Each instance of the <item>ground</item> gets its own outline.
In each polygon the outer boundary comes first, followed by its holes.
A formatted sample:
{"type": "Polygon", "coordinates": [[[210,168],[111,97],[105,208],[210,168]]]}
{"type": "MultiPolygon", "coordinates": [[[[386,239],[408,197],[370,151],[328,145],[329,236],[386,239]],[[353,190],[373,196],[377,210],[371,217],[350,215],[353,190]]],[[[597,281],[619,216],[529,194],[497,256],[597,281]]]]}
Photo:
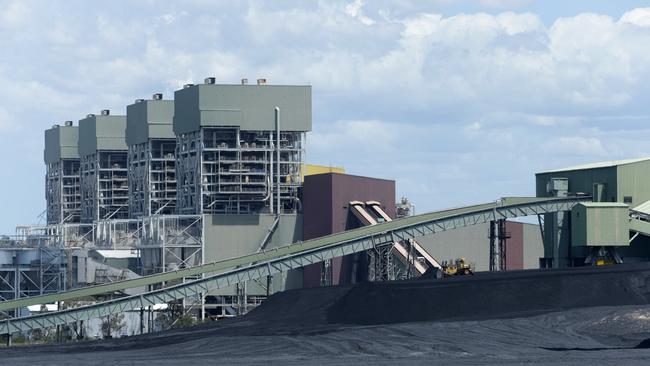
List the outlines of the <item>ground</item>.
{"type": "MultiPolygon", "coordinates": [[[[628,365],[650,365],[650,349],[636,348],[650,337],[650,305],[637,303],[647,296],[646,285],[639,280],[648,277],[647,269],[634,271],[630,281],[638,291],[629,296],[630,305],[575,307],[564,309],[550,309],[543,314],[520,316],[509,314],[487,315],[475,320],[423,320],[382,324],[336,323],[337,312],[345,309],[335,305],[343,303],[347,306],[362,290],[370,299],[379,287],[383,296],[395,286],[364,287],[351,297],[351,288],[316,289],[290,292],[271,298],[266,305],[244,317],[182,329],[115,340],[40,346],[21,346],[0,350],[0,363],[10,365],[152,365],[209,364],[348,365],[481,364],[513,365],[525,363],[563,365],[607,364],[628,365]]],[[[445,288],[454,282],[431,282],[423,287],[419,281],[416,287],[424,300],[442,284],[445,288]]],[[[412,308],[390,308],[391,312],[404,311],[419,316],[412,308]]],[[[619,279],[616,284],[629,292],[625,281],[619,279]]],[[[484,308],[492,301],[487,297],[484,304],[473,304],[484,308]]],[[[541,300],[542,304],[557,304],[556,300],[541,300]]],[[[611,302],[607,293],[602,293],[603,302],[611,302]]],[[[404,283],[400,283],[398,293],[403,294],[404,283]]],[[[540,279],[540,286],[553,283],[540,279]]],[[[613,275],[610,271],[605,278],[610,281],[613,275]]],[[[572,297],[564,291],[559,291],[567,298],[572,297]]],[[[376,307],[386,307],[380,301],[376,307]]],[[[376,309],[369,309],[369,313],[377,313],[376,309]]],[[[480,278],[469,282],[486,281],[480,278]]],[[[563,279],[561,286],[569,286],[563,279]]],[[[468,286],[459,280],[459,286],[468,286]]]]}

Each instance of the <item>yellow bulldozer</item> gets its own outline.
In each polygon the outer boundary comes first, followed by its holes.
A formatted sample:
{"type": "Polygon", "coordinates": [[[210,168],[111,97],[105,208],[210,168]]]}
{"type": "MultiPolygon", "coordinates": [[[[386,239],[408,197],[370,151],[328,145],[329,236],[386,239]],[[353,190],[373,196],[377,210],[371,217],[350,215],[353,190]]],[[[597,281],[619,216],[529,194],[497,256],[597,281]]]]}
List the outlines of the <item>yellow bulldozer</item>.
{"type": "Polygon", "coordinates": [[[470,264],[463,258],[459,258],[449,262],[445,261],[442,265],[442,272],[445,277],[467,275],[473,275],[473,271],[470,264]]]}

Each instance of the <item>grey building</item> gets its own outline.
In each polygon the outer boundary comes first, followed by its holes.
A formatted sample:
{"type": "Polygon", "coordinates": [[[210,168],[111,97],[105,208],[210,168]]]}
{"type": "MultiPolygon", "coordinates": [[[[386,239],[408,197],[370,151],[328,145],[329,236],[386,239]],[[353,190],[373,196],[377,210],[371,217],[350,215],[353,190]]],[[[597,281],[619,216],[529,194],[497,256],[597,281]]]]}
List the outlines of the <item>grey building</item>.
{"type": "Polygon", "coordinates": [[[56,125],[45,131],[45,142],[44,159],[46,166],[46,186],[47,223],[51,225],[55,224],[80,222],[81,213],[80,163],[78,148],[79,131],[77,126],[73,126],[71,121],[66,121],[63,126],[56,125]]]}
{"type": "MultiPolygon", "coordinates": [[[[417,242],[421,245],[435,258],[440,262],[449,261],[463,257],[478,271],[488,271],[490,262],[489,223],[468,226],[446,231],[423,237],[417,238],[417,242]]],[[[510,237],[506,241],[506,270],[529,269],[539,268],[539,259],[545,254],[539,225],[512,221],[506,221],[506,230],[510,237]]]]}
{"type": "Polygon", "coordinates": [[[176,190],[176,164],[175,157],[176,139],[172,127],[174,108],[174,102],[170,100],[162,100],[162,94],[154,94],[151,100],[140,99],[127,107],[126,142],[128,146],[128,162],[129,216],[133,218],[155,214],[175,214],[176,190]]]}
{"type": "MultiPolygon", "coordinates": [[[[226,259],[301,240],[303,215],[299,194],[304,148],[304,134],[311,129],[311,87],[268,85],[262,82],[255,85],[228,85],[216,84],[214,78],[206,78],[205,84],[189,85],[175,92],[173,104],[173,134],[176,138],[176,215],[153,215],[145,224],[143,243],[140,248],[143,273],[148,274],[226,259]],[[276,107],[279,108],[279,127],[276,123],[276,107]]],[[[289,273],[264,281],[255,281],[206,294],[209,307],[220,313],[236,304],[243,307],[256,301],[255,297],[303,283],[299,275],[289,273]]],[[[131,115],[133,108],[143,108],[143,103],[147,103],[147,107],[160,101],[145,101],[129,106],[127,140],[131,146],[131,115]]]]}
{"type": "Polygon", "coordinates": [[[256,85],[225,85],[215,84],[214,78],[206,78],[205,84],[187,86],[175,92],[174,131],[177,137],[177,212],[181,214],[200,214],[281,212],[285,213],[296,212],[299,206],[298,191],[300,184],[300,171],[304,153],[303,144],[305,132],[311,130],[311,87],[271,85],[260,82],[256,85]],[[275,107],[280,109],[280,126],[276,126],[275,107]]]}
{"type": "Polygon", "coordinates": [[[126,116],[111,116],[108,110],[104,110],[101,115],[91,114],[79,121],[79,152],[81,159],[81,192],[82,196],[81,207],[81,222],[89,222],[113,218],[114,219],[128,218],[127,148],[125,140],[126,116]]]}

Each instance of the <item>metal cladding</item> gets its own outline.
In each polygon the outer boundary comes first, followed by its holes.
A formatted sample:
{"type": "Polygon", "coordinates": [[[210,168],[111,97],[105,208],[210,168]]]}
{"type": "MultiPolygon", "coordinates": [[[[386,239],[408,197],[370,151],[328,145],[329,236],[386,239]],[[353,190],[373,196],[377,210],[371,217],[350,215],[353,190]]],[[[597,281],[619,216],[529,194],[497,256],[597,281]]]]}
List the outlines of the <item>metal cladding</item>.
{"type": "Polygon", "coordinates": [[[130,146],[138,144],[145,143],[150,139],[175,139],[175,135],[172,128],[174,111],[174,101],[158,99],[156,93],[153,100],[144,100],[127,106],[126,129],[126,144],[130,146]]]}
{"type": "Polygon", "coordinates": [[[176,91],[174,97],[175,108],[174,123],[174,130],[176,134],[190,133],[198,130],[202,127],[236,126],[243,130],[258,131],[275,130],[274,107],[279,107],[282,112],[282,130],[287,131],[304,132],[312,130],[311,86],[263,85],[251,85],[245,84],[229,85],[206,83],[208,84],[190,85],[176,91]]]}
{"type": "Polygon", "coordinates": [[[45,131],[45,142],[44,159],[45,163],[54,163],[64,159],[80,159],[78,147],[79,137],[79,127],[77,126],[66,125],[62,126],[56,125],[45,131]]]}
{"type": "Polygon", "coordinates": [[[81,156],[94,154],[98,151],[124,151],[128,150],[125,139],[126,133],[126,116],[110,115],[90,115],[79,121],[79,153],[81,156]]]}
{"type": "Polygon", "coordinates": [[[536,174],[537,197],[547,197],[555,195],[550,184],[552,179],[564,179],[567,183],[566,194],[576,194],[581,193],[592,196],[596,202],[619,202],[634,206],[650,200],[650,187],[647,183],[650,179],[650,158],[633,159],[595,163],[541,172],[536,174]]]}
{"type": "Polygon", "coordinates": [[[571,213],[572,235],[572,246],[629,246],[629,221],[628,206],[622,203],[612,202],[585,202],[574,206],[571,213]]]}
{"type": "Polygon", "coordinates": [[[299,205],[298,190],[301,183],[301,169],[304,152],[303,145],[305,131],[311,130],[311,86],[231,85],[216,84],[214,78],[206,78],[205,84],[195,85],[189,84],[174,93],[174,131],[177,137],[177,214],[223,214],[288,213],[297,212],[299,205]]]}
{"type": "MultiPolygon", "coordinates": [[[[303,191],[303,207],[304,217],[303,232],[304,240],[307,240],[344,231],[353,227],[348,219],[350,215],[347,207],[350,201],[368,201],[372,200],[380,201],[389,216],[395,218],[395,181],[335,173],[325,173],[305,176],[303,191]]],[[[312,265],[304,268],[304,286],[311,287],[326,284],[336,285],[350,283],[351,281],[350,275],[355,262],[354,256],[333,259],[329,271],[323,271],[327,274],[323,277],[321,264],[312,265]]]]}
{"type": "MultiPolygon", "coordinates": [[[[588,196],[595,202],[621,203],[633,208],[650,200],[650,187],[647,183],[650,179],[650,157],[624,160],[600,162],[541,172],[536,174],[536,188],[538,197],[561,197],[581,195],[588,196]]],[[[544,258],[539,259],[542,267],[563,267],[572,265],[572,261],[576,260],[581,263],[585,257],[589,256],[587,244],[577,246],[573,244],[571,239],[574,234],[573,221],[568,213],[559,212],[547,214],[540,221],[544,229],[544,258]]],[[[601,224],[613,229],[622,227],[615,222],[615,215],[608,212],[616,212],[616,209],[590,208],[588,213],[600,211],[599,216],[611,221],[601,224]]],[[[589,225],[584,223],[576,229],[584,232],[574,239],[582,243],[588,243],[588,234],[584,225],[589,225]]],[[[621,255],[631,257],[637,256],[633,247],[628,254],[625,248],[621,248],[621,255]]],[[[618,244],[612,244],[607,246],[618,246],[618,244]]]]}

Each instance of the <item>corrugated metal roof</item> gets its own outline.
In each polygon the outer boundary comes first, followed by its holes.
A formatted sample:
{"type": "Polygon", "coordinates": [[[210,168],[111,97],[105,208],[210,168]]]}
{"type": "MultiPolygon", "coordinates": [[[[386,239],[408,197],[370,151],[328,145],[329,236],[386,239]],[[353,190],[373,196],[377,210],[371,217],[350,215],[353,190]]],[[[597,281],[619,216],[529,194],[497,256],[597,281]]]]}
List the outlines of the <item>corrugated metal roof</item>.
{"type": "Polygon", "coordinates": [[[650,160],[650,157],[643,157],[645,158],[640,158],[620,160],[608,161],[591,163],[569,167],[561,169],[558,169],[543,171],[535,174],[540,174],[549,173],[569,171],[582,170],[611,167],[630,164],[650,160]]]}
{"type": "Polygon", "coordinates": [[[634,211],[642,213],[648,215],[650,215],[650,200],[649,200],[631,209],[634,211]]]}

